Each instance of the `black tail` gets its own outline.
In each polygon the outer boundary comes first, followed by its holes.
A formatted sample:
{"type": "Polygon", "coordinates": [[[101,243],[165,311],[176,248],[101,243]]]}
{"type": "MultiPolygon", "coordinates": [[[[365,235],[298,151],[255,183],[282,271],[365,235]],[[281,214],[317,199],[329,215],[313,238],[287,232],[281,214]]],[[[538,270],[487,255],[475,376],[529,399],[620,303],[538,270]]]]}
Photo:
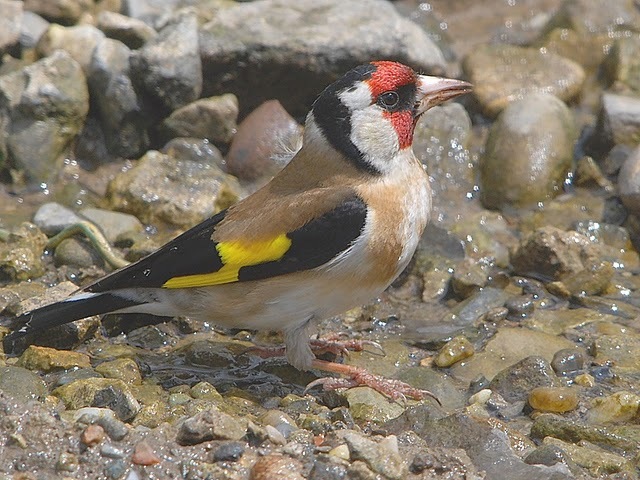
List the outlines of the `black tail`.
{"type": "Polygon", "coordinates": [[[79,294],[76,298],[72,297],[67,300],[48,305],[23,314],[16,318],[13,323],[19,328],[6,336],[3,340],[4,349],[5,353],[19,353],[28,345],[35,335],[50,328],[66,324],[73,321],[95,315],[104,314],[140,304],[141,303],[107,292],[95,294],[79,294]]]}

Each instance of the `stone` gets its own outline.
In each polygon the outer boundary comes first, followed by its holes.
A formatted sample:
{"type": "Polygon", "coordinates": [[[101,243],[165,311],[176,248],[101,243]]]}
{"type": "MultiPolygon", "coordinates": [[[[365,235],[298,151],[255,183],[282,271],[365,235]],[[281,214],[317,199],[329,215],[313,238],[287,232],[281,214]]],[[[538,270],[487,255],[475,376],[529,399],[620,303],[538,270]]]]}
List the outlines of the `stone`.
{"type": "Polygon", "coordinates": [[[89,447],[94,446],[99,444],[103,441],[105,437],[105,433],[104,428],[99,425],[92,425],[87,426],[83,431],[80,437],[80,440],[82,444],[89,447]]]}
{"type": "MultiPolygon", "coordinates": [[[[89,98],[84,75],[79,64],[66,51],[58,50],[49,56],[20,70],[0,77],[0,127],[4,116],[6,120],[4,128],[6,147],[9,160],[13,167],[23,171],[30,180],[36,182],[46,182],[57,173],[63,162],[62,154],[81,129],[89,108],[89,98]]],[[[0,138],[0,153],[4,149],[0,138]]]]}
{"type": "Polygon", "coordinates": [[[66,27],[53,23],[42,36],[36,46],[36,50],[39,56],[44,57],[50,56],[55,50],[65,50],[81,66],[84,73],[88,76],[93,53],[96,47],[105,37],[103,33],[92,25],[82,25],[66,27]]]}
{"type": "Polygon", "coordinates": [[[123,43],[129,48],[133,50],[140,48],[147,42],[155,37],[157,33],[153,28],[141,20],[123,15],[119,13],[104,10],[97,15],[97,22],[96,26],[108,37],[119,41],[123,43]]]}
{"type": "Polygon", "coordinates": [[[141,48],[133,53],[131,60],[131,76],[134,82],[139,85],[149,97],[167,111],[170,112],[198,99],[202,91],[202,66],[198,48],[198,26],[195,12],[188,10],[182,10],[173,15],[158,34],[141,48]]]}
{"type": "Polygon", "coordinates": [[[142,440],[135,445],[133,454],[131,459],[133,464],[147,466],[161,463],[161,459],[155,454],[152,448],[146,440],[142,440]]]}
{"type": "Polygon", "coordinates": [[[48,30],[50,23],[36,13],[29,11],[24,11],[22,18],[20,36],[20,46],[24,49],[30,49],[35,48],[42,35],[48,30]]]}
{"type": "Polygon", "coordinates": [[[595,339],[591,351],[595,358],[594,362],[598,365],[612,364],[615,368],[630,372],[640,368],[640,339],[634,335],[622,334],[602,335],[595,339]]]}
{"type": "Polygon", "coordinates": [[[344,396],[349,406],[349,410],[355,421],[368,421],[376,423],[381,423],[397,417],[402,414],[403,408],[396,403],[389,402],[387,398],[373,389],[366,387],[358,387],[348,389],[344,392],[344,396]]]}
{"type": "Polygon", "coordinates": [[[179,427],[176,440],[180,445],[194,445],[211,440],[241,440],[245,435],[247,430],[247,426],[246,422],[239,418],[235,418],[212,407],[195,415],[183,421],[179,427]]]}
{"type": "Polygon", "coordinates": [[[80,238],[66,238],[56,246],[53,257],[55,265],[60,266],[65,265],[80,268],[88,268],[93,266],[104,267],[104,260],[87,240],[80,238]]]}
{"type": "Polygon", "coordinates": [[[351,431],[344,431],[340,436],[346,443],[349,448],[350,457],[351,461],[364,461],[372,471],[381,475],[385,478],[399,480],[405,478],[406,473],[406,468],[398,451],[397,438],[394,436],[390,436],[380,442],[376,442],[358,433],[351,431]]]}
{"type": "Polygon", "coordinates": [[[481,201],[486,208],[503,209],[534,206],[541,202],[545,202],[561,193],[566,176],[572,165],[573,153],[573,145],[576,138],[576,131],[572,115],[564,103],[551,94],[528,92],[522,99],[513,101],[507,106],[492,126],[486,144],[486,149],[479,166],[481,181],[481,201]]]}
{"type": "Polygon", "coordinates": [[[251,469],[249,480],[269,480],[277,478],[281,480],[304,480],[302,463],[298,460],[291,457],[278,454],[270,454],[259,458],[251,469]]]}
{"type": "Polygon", "coordinates": [[[593,406],[587,411],[586,418],[589,424],[598,425],[598,424],[615,423],[620,424],[633,423],[638,416],[640,405],[640,396],[628,391],[619,391],[607,396],[593,399],[593,406]]]}
{"type": "Polygon", "coordinates": [[[236,176],[243,181],[264,183],[282,169],[301,146],[302,134],[302,128],[290,114],[286,111],[278,100],[268,100],[252,111],[239,125],[233,139],[226,157],[228,172],[236,176]]]}
{"type": "Polygon", "coordinates": [[[238,105],[238,99],[232,94],[199,99],[174,111],[160,124],[159,129],[163,142],[175,137],[190,137],[206,139],[216,145],[228,145],[237,129],[238,105]]]}
{"type": "Polygon", "coordinates": [[[640,215],[640,146],[633,150],[623,163],[618,176],[618,191],[620,198],[627,209],[635,215],[640,215]]]}
{"type": "Polygon", "coordinates": [[[606,92],[602,96],[602,101],[594,134],[593,142],[597,142],[601,145],[595,148],[602,150],[606,153],[612,146],[621,144],[634,147],[640,144],[640,99],[636,96],[622,95],[606,92]]]}
{"type": "Polygon", "coordinates": [[[579,371],[584,367],[585,361],[585,356],[583,352],[577,349],[573,348],[571,349],[562,349],[555,353],[551,362],[551,366],[556,373],[561,376],[566,376],[572,373],[579,371]]]}
{"type": "Polygon", "coordinates": [[[574,232],[566,232],[554,227],[544,227],[538,229],[522,240],[521,244],[511,257],[511,262],[516,273],[525,276],[536,276],[549,279],[561,279],[568,275],[578,273],[595,265],[599,264],[601,256],[601,247],[591,242],[587,236],[574,232]]]}
{"type": "Polygon", "coordinates": [[[615,84],[616,87],[625,89],[635,93],[636,95],[640,93],[640,62],[635,54],[640,48],[640,37],[636,35],[616,39],[603,65],[603,72],[606,78],[608,84],[615,84]]]}
{"type": "Polygon", "coordinates": [[[442,368],[448,367],[469,357],[474,354],[474,348],[467,338],[462,336],[457,336],[445,344],[439,351],[434,360],[435,365],[442,368]]]}
{"type": "Polygon", "coordinates": [[[489,385],[490,389],[499,393],[503,398],[509,402],[514,402],[526,400],[531,390],[539,386],[550,387],[558,387],[562,384],[557,378],[547,361],[541,357],[535,356],[530,356],[497,373],[489,385]]]}
{"type": "Polygon", "coordinates": [[[22,354],[18,360],[17,365],[31,370],[37,370],[47,372],[58,370],[66,370],[76,368],[87,368],[91,367],[90,359],[88,355],[78,352],[52,349],[52,348],[30,345],[22,354]]]}
{"type": "Polygon", "coordinates": [[[12,0],[0,0],[0,57],[7,53],[18,44],[22,28],[23,14],[23,2],[12,0]]]}
{"type": "Polygon", "coordinates": [[[112,378],[121,380],[128,385],[138,385],[142,383],[142,376],[139,368],[137,364],[133,359],[127,358],[122,358],[111,361],[103,362],[95,368],[96,372],[97,372],[108,378],[112,378]]]}
{"type": "Polygon", "coordinates": [[[68,227],[82,220],[76,213],[64,206],[56,202],[48,202],[41,205],[36,212],[33,219],[33,223],[44,233],[49,236],[53,236],[68,227]]]}
{"type": "Polygon", "coordinates": [[[613,476],[617,473],[633,472],[634,468],[624,456],[597,448],[587,443],[577,445],[570,441],[566,442],[552,437],[547,437],[542,441],[547,445],[552,445],[561,448],[575,465],[589,469],[590,473],[598,476],[605,472],[613,476]]]}
{"type": "Polygon", "coordinates": [[[88,220],[98,226],[109,243],[113,244],[121,235],[133,232],[139,233],[144,231],[144,225],[134,216],[129,214],[96,208],[90,207],[80,209],[79,213],[84,219],[88,220]]]}
{"type": "Polygon", "coordinates": [[[48,391],[46,385],[40,376],[23,367],[17,366],[4,366],[0,368],[0,391],[4,397],[21,404],[25,404],[33,400],[39,400],[44,398],[48,391]]]}
{"type": "Polygon", "coordinates": [[[200,33],[200,51],[205,82],[203,91],[206,96],[230,92],[242,99],[241,117],[267,99],[278,99],[293,116],[304,116],[318,92],[344,74],[346,69],[379,58],[398,60],[426,73],[444,73],[445,62],[441,52],[420,27],[399,14],[392,4],[382,0],[365,0],[357,2],[346,2],[339,0],[266,0],[259,2],[241,2],[228,8],[220,9],[210,21],[202,26],[200,33]]]}
{"type": "Polygon", "coordinates": [[[246,447],[245,443],[239,442],[226,442],[219,446],[213,453],[212,457],[214,462],[223,462],[221,461],[233,462],[237,461],[241,458],[245,451],[246,447]]]}
{"type": "Polygon", "coordinates": [[[100,120],[107,148],[112,154],[129,158],[134,158],[141,154],[148,148],[150,141],[148,129],[153,120],[153,115],[145,109],[130,76],[132,51],[119,41],[109,39],[105,39],[97,44],[90,63],[88,80],[92,98],[96,107],[96,114],[100,120]]]}
{"type": "Polygon", "coordinates": [[[494,118],[513,101],[524,99],[534,93],[544,93],[554,95],[564,102],[568,102],[580,94],[585,77],[584,69],[575,62],[551,53],[545,54],[538,49],[499,44],[480,45],[465,57],[462,66],[468,80],[474,85],[473,94],[480,104],[483,113],[494,118]]]}
{"type": "Polygon", "coordinates": [[[130,169],[117,175],[109,184],[107,196],[112,208],[133,214],[145,223],[166,222],[177,226],[188,227],[196,224],[236,202],[241,197],[241,191],[236,179],[224,173],[214,165],[199,163],[188,160],[181,161],[155,151],[149,151],[130,169]]]}
{"type": "Polygon", "coordinates": [[[544,27],[548,31],[559,28],[566,28],[585,35],[611,34],[616,31],[636,31],[640,22],[640,17],[632,1],[628,0],[564,0],[544,27]]]}
{"type": "Polygon", "coordinates": [[[536,410],[547,412],[564,413],[573,410],[577,408],[579,399],[576,390],[566,387],[547,387],[546,386],[533,388],[529,393],[528,400],[529,405],[536,410]]]}
{"type": "Polygon", "coordinates": [[[76,23],[84,13],[90,10],[94,3],[93,0],[25,0],[24,5],[25,10],[34,12],[52,22],[58,23],[62,25],[72,25],[76,23]]]}
{"type": "MultiPolygon", "coordinates": [[[[477,352],[465,362],[452,366],[449,372],[452,376],[466,382],[471,382],[480,375],[484,375],[489,380],[493,379],[500,371],[504,371],[503,377],[509,372],[509,368],[529,357],[533,357],[536,361],[529,365],[533,367],[538,366],[536,370],[540,376],[549,380],[547,385],[556,383],[555,375],[547,363],[551,361],[555,352],[561,349],[575,347],[572,342],[560,336],[519,328],[501,328],[494,337],[489,340],[483,351],[477,352]]],[[[524,387],[518,395],[521,400],[525,400],[528,389],[524,387]]]]}
{"type": "Polygon", "coordinates": [[[126,384],[120,380],[101,378],[90,378],[88,379],[78,380],[68,384],[57,388],[51,393],[63,401],[67,409],[79,409],[83,407],[106,407],[113,411],[120,420],[125,421],[129,421],[133,419],[140,409],[140,405],[134,397],[126,384]]]}
{"type": "Polygon", "coordinates": [[[25,221],[21,226],[11,231],[6,241],[0,243],[0,275],[15,281],[22,281],[27,280],[41,276],[44,272],[44,266],[41,258],[48,238],[34,225],[25,221]]]}

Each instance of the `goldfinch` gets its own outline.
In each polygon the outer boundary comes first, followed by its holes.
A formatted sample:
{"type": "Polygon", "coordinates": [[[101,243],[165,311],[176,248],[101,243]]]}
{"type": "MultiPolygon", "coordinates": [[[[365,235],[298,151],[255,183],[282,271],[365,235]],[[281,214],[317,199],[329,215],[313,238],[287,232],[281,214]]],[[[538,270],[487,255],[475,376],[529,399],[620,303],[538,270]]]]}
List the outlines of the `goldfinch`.
{"type": "Polygon", "coordinates": [[[225,327],[283,331],[287,360],[299,370],[317,369],[346,375],[344,379],[320,379],[326,389],[366,384],[394,398],[405,396],[420,398],[431,394],[397,381],[376,377],[359,368],[316,359],[310,346],[309,329],[312,322],[322,320],[368,302],[385,290],[409,263],[431,214],[431,192],[428,176],[411,149],[416,120],[431,107],[470,91],[471,85],[463,81],[416,74],[410,67],[391,61],[377,61],[354,68],[324,90],[314,102],[306,120],[302,146],[290,162],[270,183],[235,205],[200,223],[142,260],[110,274],[63,301],[28,312],[17,319],[22,327],[5,337],[5,348],[9,351],[18,337],[86,317],[110,312],[197,317],[225,327]]]}

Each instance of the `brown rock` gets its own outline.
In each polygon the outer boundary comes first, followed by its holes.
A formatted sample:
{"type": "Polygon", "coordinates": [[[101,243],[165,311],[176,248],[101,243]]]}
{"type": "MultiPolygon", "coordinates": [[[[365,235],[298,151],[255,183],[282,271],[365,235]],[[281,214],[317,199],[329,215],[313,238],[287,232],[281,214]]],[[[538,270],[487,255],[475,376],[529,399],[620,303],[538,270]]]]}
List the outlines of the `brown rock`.
{"type": "Polygon", "coordinates": [[[160,463],[161,459],[154,453],[152,447],[145,441],[147,440],[143,440],[136,444],[132,458],[132,463],[139,465],[154,465],[160,463]]]}

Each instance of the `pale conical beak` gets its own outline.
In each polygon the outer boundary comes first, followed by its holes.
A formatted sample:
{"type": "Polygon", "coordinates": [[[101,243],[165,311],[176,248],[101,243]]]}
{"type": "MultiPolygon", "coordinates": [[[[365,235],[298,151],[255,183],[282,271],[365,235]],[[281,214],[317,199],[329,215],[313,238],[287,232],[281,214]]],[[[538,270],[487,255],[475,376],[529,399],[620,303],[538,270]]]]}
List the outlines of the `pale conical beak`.
{"type": "Polygon", "coordinates": [[[418,86],[416,97],[416,117],[425,112],[430,108],[458,96],[471,92],[472,88],[471,84],[461,80],[419,75],[417,84],[418,86]]]}

